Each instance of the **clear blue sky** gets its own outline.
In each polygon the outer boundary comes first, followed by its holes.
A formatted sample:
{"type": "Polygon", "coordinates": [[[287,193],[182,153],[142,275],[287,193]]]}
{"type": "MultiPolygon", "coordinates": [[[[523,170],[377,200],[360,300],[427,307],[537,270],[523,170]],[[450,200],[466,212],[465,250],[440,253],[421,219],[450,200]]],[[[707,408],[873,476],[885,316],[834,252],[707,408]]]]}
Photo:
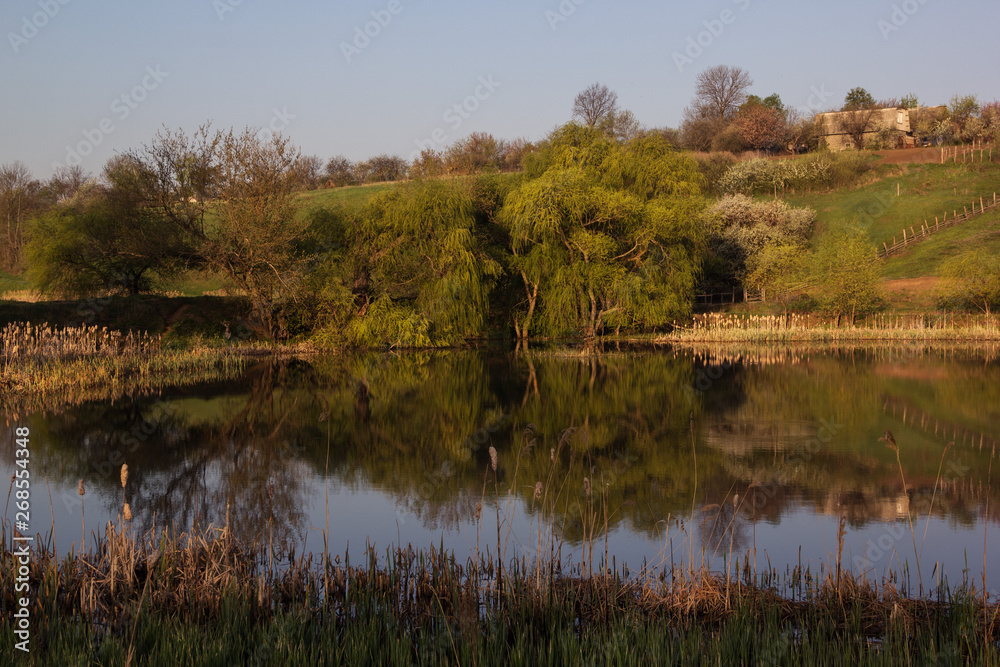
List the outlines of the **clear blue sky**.
{"type": "Polygon", "coordinates": [[[776,91],[788,106],[838,107],[850,87],[865,86],[877,99],[916,93],[923,104],[944,104],[955,94],[977,94],[983,102],[1000,98],[1000,4],[995,0],[844,0],[838,1],[716,0],[698,3],[594,0],[371,0],[348,2],[289,0],[5,0],[0,7],[0,80],[4,84],[0,111],[0,163],[22,160],[41,179],[79,147],[83,168],[96,174],[110,156],[149,141],[162,125],[191,131],[209,119],[219,128],[275,125],[305,152],[327,159],[340,153],[356,161],[383,152],[407,156],[438,129],[439,147],[475,131],[536,140],[569,118],[574,95],[593,82],[605,83],[619,94],[619,102],[648,126],[678,126],[699,71],[721,63],[746,68],[755,81],[752,92],[765,96],[776,91]],[[377,17],[386,25],[370,24],[371,40],[346,56],[343,50],[377,17]]]}

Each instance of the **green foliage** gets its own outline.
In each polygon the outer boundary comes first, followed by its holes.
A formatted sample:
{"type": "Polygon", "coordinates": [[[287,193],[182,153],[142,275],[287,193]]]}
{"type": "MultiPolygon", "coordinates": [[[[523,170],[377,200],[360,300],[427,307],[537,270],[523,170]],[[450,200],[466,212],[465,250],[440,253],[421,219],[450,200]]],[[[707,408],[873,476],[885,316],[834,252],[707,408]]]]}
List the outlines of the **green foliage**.
{"type": "Polygon", "coordinates": [[[730,195],[720,200],[705,212],[705,225],[709,232],[709,249],[714,259],[711,280],[725,286],[729,286],[736,282],[747,284],[748,272],[755,264],[757,255],[767,246],[789,246],[801,248],[806,242],[815,219],[815,211],[807,208],[794,208],[780,200],[756,201],[745,195],[730,195]]]}
{"type": "Polygon", "coordinates": [[[723,194],[767,194],[791,188],[800,189],[823,187],[840,187],[850,185],[873,167],[867,156],[852,154],[818,154],[799,158],[778,160],[756,159],[736,163],[718,180],[717,189],[723,194]]]}
{"type": "Polygon", "coordinates": [[[109,188],[80,193],[70,201],[50,209],[33,222],[28,246],[29,276],[37,289],[44,293],[65,296],[85,296],[108,292],[134,294],[151,291],[155,278],[167,278],[177,271],[177,259],[187,247],[178,230],[161,216],[143,206],[132,196],[113,186],[109,188]]]}
{"type": "Polygon", "coordinates": [[[373,199],[358,212],[340,215],[330,212],[314,216],[316,235],[330,251],[315,271],[318,275],[314,281],[333,302],[325,340],[337,339],[336,331],[346,328],[343,340],[351,344],[425,345],[455,342],[482,334],[489,305],[489,293],[501,271],[501,265],[484,251],[484,242],[477,234],[474,203],[467,189],[460,184],[429,181],[400,186],[373,199]]]}
{"type": "Polygon", "coordinates": [[[513,270],[521,276],[527,300],[524,309],[515,313],[515,328],[520,336],[526,336],[537,306],[540,310],[545,332],[552,334],[575,332],[593,337],[608,327],[656,327],[687,313],[700,263],[701,236],[695,215],[702,178],[694,162],[679,155],[661,135],[641,136],[622,146],[606,139],[602,134],[572,123],[554,132],[540,152],[537,168],[547,165],[543,172],[508,195],[498,219],[510,236],[513,270]]]}
{"type": "Polygon", "coordinates": [[[900,107],[908,109],[913,109],[918,108],[919,104],[917,95],[913,93],[909,93],[902,98],[900,102],[900,107]]]}
{"type": "Polygon", "coordinates": [[[941,264],[940,275],[951,282],[945,293],[946,298],[962,306],[975,308],[989,314],[1000,302],[1000,258],[982,248],[976,248],[947,259],[941,264]]]}
{"type": "Polygon", "coordinates": [[[876,102],[872,95],[864,88],[857,87],[850,90],[845,97],[845,101],[842,110],[847,111],[872,108],[876,106],[876,102]]]}
{"type": "Polygon", "coordinates": [[[857,317],[863,317],[879,310],[884,304],[881,288],[882,263],[879,259],[874,245],[862,227],[854,224],[824,236],[813,258],[812,277],[818,281],[823,291],[822,302],[826,311],[839,319],[847,315],[853,323],[857,317]]]}
{"type": "Polygon", "coordinates": [[[749,288],[763,291],[765,300],[771,296],[781,302],[786,310],[791,296],[790,292],[792,287],[799,282],[803,255],[802,245],[769,243],[748,258],[746,284],[749,288]]]}

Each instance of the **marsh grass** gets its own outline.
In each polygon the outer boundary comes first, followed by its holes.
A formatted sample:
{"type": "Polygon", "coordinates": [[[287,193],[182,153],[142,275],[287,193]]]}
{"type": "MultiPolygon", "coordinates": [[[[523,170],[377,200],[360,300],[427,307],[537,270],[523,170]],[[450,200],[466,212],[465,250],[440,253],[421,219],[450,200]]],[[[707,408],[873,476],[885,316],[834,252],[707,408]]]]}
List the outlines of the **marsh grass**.
{"type": "MultiPolygon", "coordinates": [[[[587,576],[578,571],[552,576],[514,560],[504,565],[504,588],[497,589],[498,562],[486,557],[459,563],[453,555],[434,549],[367,550],[360,565],[350,565],[350,557],[314,560],[313,555],[301,555],[270,572],[266,543],[240,544],[226,526],[177,534],[166,531],[141,535],[110,523],[91,551],[59,559],[43,546],[33,550],[31,564],[33,651],[25,664],[77,664],[81,659],[98,664],[199,663],[213,660],[221,664],[339,664],[363,657],[385,664],[502,664],[526,659],[542,664],[567,664],[592,659],[631,664],[709,660],[726,664],[784,664],[792,658],[808,662],[839,654],[858,662],[887,665],[905,655],[915,660],[996,661],[1000,634],[996,603],[985,605],[972,584],[931,599],[907,598],[889,584],[879,585],[844,572],[818,575],[800,572],[783,576],[770,569],[754,575],[747,559],[732,578],[702,569],[630,572],[603,566],[599,575],[587,576]],[[790,598],[776,591],[789,582],[794,593],[790,598]]],[[[12,656],[13,642],[8,610],[12,610],[16,562],[7,547],[11,536],[3,532],[5,549],[0,558],[0,604],[5,611],[0,638],[0,655],[12,656]]]]}
{"type": "Polygon", "coordinates": [[[741,344],[816,342],[833,343],[883,342],[888,343],[913,342],[1000,341],[1000,318],[993,316],[963,316],[951,314],[929,315],[876,315],[849,326],[835,326],[824,319],[813,315],[791,314],[787,316],[767,315],[742,316],[727,314],[709,314],[697,318],[688,326],[678,326],[671,332],[656,340],[662,343],[732,343],[741,344]]]}
{"type": "Polygon", "coordinates": [[[253,344],[223,348],[198,346],[183,351],[163,346],[161,337],[142,333],[124,333],[97,326],[59,327],[14,323],[0,329],[0,409],[12,415],[94,400],[105,400],[170,386],[238,377],[247,367],[247,359],[264,351],[253,344]]]}

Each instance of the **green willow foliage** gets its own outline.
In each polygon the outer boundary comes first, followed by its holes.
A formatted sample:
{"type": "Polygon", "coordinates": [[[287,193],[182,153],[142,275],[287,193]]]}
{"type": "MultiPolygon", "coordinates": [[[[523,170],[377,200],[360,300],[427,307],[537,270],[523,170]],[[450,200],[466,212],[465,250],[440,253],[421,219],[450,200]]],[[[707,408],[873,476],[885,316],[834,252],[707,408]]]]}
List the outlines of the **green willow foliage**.
{"type": "Polygon", "coordinates": [[[694,161],[677,154],[661,136],[642,136],[622,145],[605,138],[601,133],[572,123],[556,131],[526,168],[530,179],[508,195],[497,219],[510,235],[511,267],[520,277],[526,298],[513,314],[516,336],[528,338],[537,312],[543,333],[595,336],[610,328],[649,329],[688,315],[700,267],[703,241],[698,219],[702,178],[694,161]]]}
{"type": "Polygon", "coordinates": [[[556,131],[527,164],[524,175],[485,175],[474,179],[422,181],[401,185],[372,199],[358,211],[314,211],[310,230],[318,259],[299,301],[318,320],[299,329],[320,328],[319,341],[334,345],[419,347],[452,344],[512,325],[518,338],[527,338],[536,328],[544,334],[595,336],[610,329],[649,330],[689,314],[704,249],[700,220],[702,178],[694,161],[681,156],[661,137],[648,135],[621,145],[600,132],[570,124],[556,131]]]}
{"type": "Polygon", "coordinates": [[[483,334],[488,310],[490,291],[501,272],[501,265],[487,254],[476,236],[473,200],[462,187],[437,180],[404,185],[378,196],[353,215],[326,216],[322,232],[326,244],[334,248],[321,272],[327,277],[322,288],[337,304],[323,337],[331,341],[341,338],[356,346],[393,345],[418,347],[457,342],[483,334]]]}

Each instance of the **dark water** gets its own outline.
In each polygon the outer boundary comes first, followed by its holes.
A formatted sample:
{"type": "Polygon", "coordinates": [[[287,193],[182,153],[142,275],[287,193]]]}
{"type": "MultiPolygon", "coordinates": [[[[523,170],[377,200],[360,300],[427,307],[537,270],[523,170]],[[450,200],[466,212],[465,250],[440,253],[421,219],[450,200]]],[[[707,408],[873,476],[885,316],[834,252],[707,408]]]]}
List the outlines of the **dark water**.
{"type": "MultiPolygon", "coordinates": [[[[326,531],[331,552],[360,558],[368,544],[381,552],[395,544],[452,549],[459,558],[499,550],[505,559],[560,555],[563,567],[596,568],[605,555],[636,569],[690,563],[724,570],[732,554],[780,571],[799,565],[818,571],[835,563],[840,548],[842,566],[880,578],[894,574],[931,588],[943,572],[953,584],[965,576],[994,590],[1000,585],[1000,468],[992,471],[1000,429],[1000,371],[994,350],[879,349],[829,351],[781,350],[736,358],[666,350],[636,350],[589,355],[574,350],[533,352],[463,351],[326,357],[256,365],[237,383],[179,388],[155,396],[60,407],[8,420],[0,442],[0,472],[8,479],[14,466],[14,426],[31,428],[32,532],[52,536],[63,554],[93,531],[118,518],[124,497],[118,473],[123,460],[130,467],[125,495],[138,529],[229,523],[240,538],[265,540],[284,552],[322,551],[326,531]],[[878,439],[891,431],[900,455],[878,439]],[[497,451],[498,471],[492,471],[489,447],[497,451]],[[76,494],[82,478],[87,495],[76,494]]],[[[12,499],[5,519],[15,519],[12,499]]]]}

